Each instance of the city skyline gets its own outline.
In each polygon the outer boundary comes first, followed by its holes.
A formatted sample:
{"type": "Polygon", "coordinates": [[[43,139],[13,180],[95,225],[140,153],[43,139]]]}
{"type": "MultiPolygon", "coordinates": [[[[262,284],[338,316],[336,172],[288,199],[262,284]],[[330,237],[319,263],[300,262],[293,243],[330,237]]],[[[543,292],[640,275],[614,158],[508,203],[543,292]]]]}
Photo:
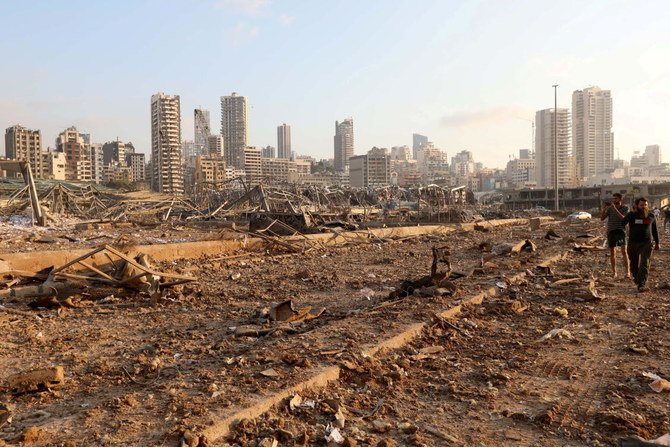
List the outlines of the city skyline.
{"type": "MultiPolygon", "coordinates": [[[[217,116],[220,96],[236,91],[249,98],[249,145],[262,147],[275,143],[277,122],[291,123],[293,151],[321,158],[332,158],[332,122],[350,115],[356,122],[356,156],[371,148],[411,145],[411,134],[420,133],[450,154],[469,149],[487,166],[503,168],[508,156],[531,144],[534,112],[554,106],[552,84],[558,83],[558,108],[570,108],[572,93],[595,85],[612,92],[614,100],[614,154],[626,159],[651,143],[670,148],[670,133],[664,129],[670,118],[665,106],[670,92],[670,44],[663,37],[670,5],[653,1],[634,5],[621,2],[564,3],[536,2],[512,9],[504,2],[485,1],[462,3],[429,1],[414,5],[403,2],[343,2],[350,6],[249,0],[191,3],[149,1],[138,4],[123,1],[125,34],[105,33],[120,23],[107,20],[119,6],[78,2],[24,3],[0,2],[0,15],[6,20],[0,47],[15,58],[13,69],[1,72],[0,123],[6,128],[17,124],[41,130],[45,148],[53,145],[57,134],[72,124],[91,135],[96,142],[114,141],[117,137],[134,143],[140,153],[150,154],[151,127],[145,99],[157,91],[180,96],[184,111],[202,108],[217,116]],[[87,71],[63,66],[63,55],[86,54],[87,71]],[[183,22],[174,34],[167,34],[159,24],[178,15],[183,22]],[[82,21],[77,34],[58,27],[59,17],[82,21]],[[277,72],[263,69],[274,64],[292,68],[277,72]],[[323,64],[331,54],[340,56],[339,64],[323,64]],[[36,31],[28,35],[20,31],[27,25],[36,31]],[[124,60],[115,69],[109,61],[124,60]],[[335,31],[346,25],[344,37],[335,31]],[[547,35],[546,29],[557,29],[556,35],[547,35]]],[[[184,140],[193,140],[193,115],[181,114],[184,140]]]]}

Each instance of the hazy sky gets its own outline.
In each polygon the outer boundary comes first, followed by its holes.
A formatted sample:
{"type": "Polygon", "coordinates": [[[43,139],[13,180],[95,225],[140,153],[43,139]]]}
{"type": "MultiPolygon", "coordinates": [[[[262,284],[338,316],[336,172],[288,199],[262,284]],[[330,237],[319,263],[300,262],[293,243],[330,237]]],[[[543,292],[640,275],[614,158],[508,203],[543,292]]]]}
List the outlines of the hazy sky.
{"type": "Polygon", "coordinates": [[[181,95],[183,139],[193,139],[193,108],[200,106],[211,111],[212,131],[220,132],[220,97],[234,91],[250,99],[250,145],[276,147],[276,126],[284,122],[292,126],[292,146],[298,153],[323,158],[333,157],[334,122],[351,116],[354,120],[356,154],[362,154],[373,146],[411,145],[412,132],[423,134],[451,155],[466,148],[488,166],[503,166],[509,155],[531,145],[531,124],[536,110],[553,107],[553,84],[559,84],[558,107],[570,107],[572,91],[593,85],[613,91],[615,150],[624,158],[648,144],[659,144],[670,162],[670,1],[554,1],[338,0],[208,0],[59,1],[0,0],[0,129],[17,123],[42,130],[43,138],[51,147],[58,133],[71,124],[91,134],[96,143],[116,139],[133,142],[140,152],[150,153],[150,96],[158,91],[181,95]]]}

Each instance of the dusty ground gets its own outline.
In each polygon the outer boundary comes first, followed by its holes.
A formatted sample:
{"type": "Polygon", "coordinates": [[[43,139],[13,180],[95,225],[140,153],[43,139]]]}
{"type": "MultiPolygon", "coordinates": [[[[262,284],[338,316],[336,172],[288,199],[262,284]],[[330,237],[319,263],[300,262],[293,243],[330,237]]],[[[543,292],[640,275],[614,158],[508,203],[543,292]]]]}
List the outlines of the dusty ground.
{"type": "MultiPolygon", "coordinates": [[[[159,266],[198,275],[201,281],[169,291],[161,303],[113,289],[95,288],[73,298],[77,308],[32,311],[42,319],[0,313],[0,377],[33,368],[62,365],[67,375],[64,386],[49,392],[5,396],[3,402],[13,405],[13,421],[0,429],[0,438],[15,444],[28,437],[31,445],[176,445],[184,429],[203,429],[216,409],[244,407],[259,398],[310,376],[320,366],[344,364],[343,378],[329,388],[301,396],[316,403],[291,410],[286,402],[256,420],[243,421],[228,439],[208,443],[254,446],[273,435],[284,445],[327,445],[323,437],[339,406],[345,421],[341,431],[351,445],[615,445],[620,436],[636,434],[650,439],[670,431],[668,393],[654,394],[642,372],[670,375],[667,290],[657,289],[670,278],[660,267],[668,264],[668,251],[655,254],[651,293],[638,295],[630,282],[610,280],[604,251],[574,252],[549,272],[535,268],[540,260],[571,249],[565,240],[587,229],[599,233],[599,223],[573,226],[553,225],[563,240],[543,240],[546,228],[533,232],[521,227],[375,243],[280,257],[251,257],[227,261],[209,259],[159,266]],[[432,246],[448,245],[453,270],[466,270],[479,266],[483,253],[477,246],[484,241],[514,243],[529,236],[538,246],[538,252],[496,257],[475,275],[453,281],[460,288],[454,296],[410,297],[389,302],[389,291],[405,279],[414,279],[429,273],[432,246]],[[272,304],[291,298],[296,307],[326,308],[321,317],[258,337],[235,337],[234,328],[272,329],[266,313],[272,304]],[[431,327],[409,346],[373,359],[361,357],[363,349],[400,332],[408,323],[432,321],[431,327]],[[504,287],[501,295],[448,321],[435,320],[432,315],[497,282],[504,287]],[[565,328],[573,338],[537,340],[554,328],[565,328]],[[595,275],[600,301],[593,298],[586,290],[590,276],[595,275]],[[516,284],[508,284],[504,279],[527,270],[533,275],[516,284]],[[546,284],[577,275],[581,280],[552,288],[546,284]]],[[[24,302],[6,303],[8,307],[29,311],[24,302]]]]}

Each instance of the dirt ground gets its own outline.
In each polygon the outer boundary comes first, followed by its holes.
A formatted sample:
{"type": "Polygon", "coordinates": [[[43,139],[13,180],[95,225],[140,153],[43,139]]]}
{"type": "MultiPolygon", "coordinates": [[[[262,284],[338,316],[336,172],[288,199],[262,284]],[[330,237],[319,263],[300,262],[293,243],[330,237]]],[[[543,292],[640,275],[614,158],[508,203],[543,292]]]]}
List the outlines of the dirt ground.
{"type": "Polygon", "coordinates": [[[617,445],[620,437],[634,434],[650,440],[670,431],[670,393],[654,393],[644,372],[670,377],[670,338],[667,332],[670,304],[667,291],[669,251],[655,252],[649,293],[638,294],[629,280],[612,279],[605,250],[573,250],[573,245],[590,239],[575,237],[588,231],[594,237],[603,233],[597,222],[572,225],[559,222],[532,232],[526,227],[499,228],[490,232],[462,232],[316,250],[306,254],[242,257],[230,260],[211,258],[162,264],[159,269],[197,274],[199,282],[171,288],[159,302],[119,289],[95,286],[71,298],[76,308],[30,310],[24,302],[1,303],[40,317],[0,313],[0,379],[21,371],[60,365],[66,370],[63,386],[44,392],[4,395],[0,402],[9,405],[12,419],[3,423],[0,409],[0,438],[12,445],[178,445],[185,429],[199,434],[223,410],[241,409],[277,391],[311,377],[318,368],[341,365],[341,379],[324,389],[304,393],[290,405],[288,399],[258,418],[241,421],[226,439],[210,440],[207,445],[271,446],[326,445],[325,435],[337,425],[346,445],[467,445],[552,446],[617,445]],[[389,299],[389,293],[405,279],[417,279],[429,273],[433,246],[446,247],[452,270],[467,275],[453,281],[454,293],[389,299]],[[267,318],[273,305],[290,298],[296,308],[326,309],[316,319],[280,325],[267,318]],[[369,358],[361,353],[418,322],[430,322],[420,336],[404,347],[369,358]],[[456,318],[445,320],[434,315],[495,284],[501,293],[478,306],[468,306],[456,318]],[[537,244],[537,252],[496,256],[481,265],[489,250],[527,238],[537,244]],[[561,253],[570,253],[549,270],[538,267],[542,260],[561,253]],[[550,226],[563,238],[549,241],[543,237],[550,226]],[[564,329],[563,336],[540,340],[553,329],[564,329]],[[508,279],[523,272],[526,278],[513,282],[508,279]],[[597,297],[587,289],[592,278],[597,297]]]}

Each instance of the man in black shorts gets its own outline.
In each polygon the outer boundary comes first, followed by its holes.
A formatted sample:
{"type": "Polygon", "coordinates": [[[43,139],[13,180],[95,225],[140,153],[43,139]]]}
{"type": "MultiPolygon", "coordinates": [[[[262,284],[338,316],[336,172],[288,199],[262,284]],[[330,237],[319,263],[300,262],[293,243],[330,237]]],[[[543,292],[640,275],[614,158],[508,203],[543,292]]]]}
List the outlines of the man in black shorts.
{"type": "Polygon", "coordinates": [[[628,207],[622,204],[623,197],[620,193],[615,193],[611,202],[605,202],[601,215],[601,220],[608,219],[607,226],[607,241],[610,252],[610,259],[612,271],[615,278],[617,277],[616,258],[616,247],[621,247],[621,252],[624,262],[624,276],[630,279],[629,264],[629,260],[626,251],[626,233],[625,229],[626,225],[624,218],[628,212],[628,207]]]}

